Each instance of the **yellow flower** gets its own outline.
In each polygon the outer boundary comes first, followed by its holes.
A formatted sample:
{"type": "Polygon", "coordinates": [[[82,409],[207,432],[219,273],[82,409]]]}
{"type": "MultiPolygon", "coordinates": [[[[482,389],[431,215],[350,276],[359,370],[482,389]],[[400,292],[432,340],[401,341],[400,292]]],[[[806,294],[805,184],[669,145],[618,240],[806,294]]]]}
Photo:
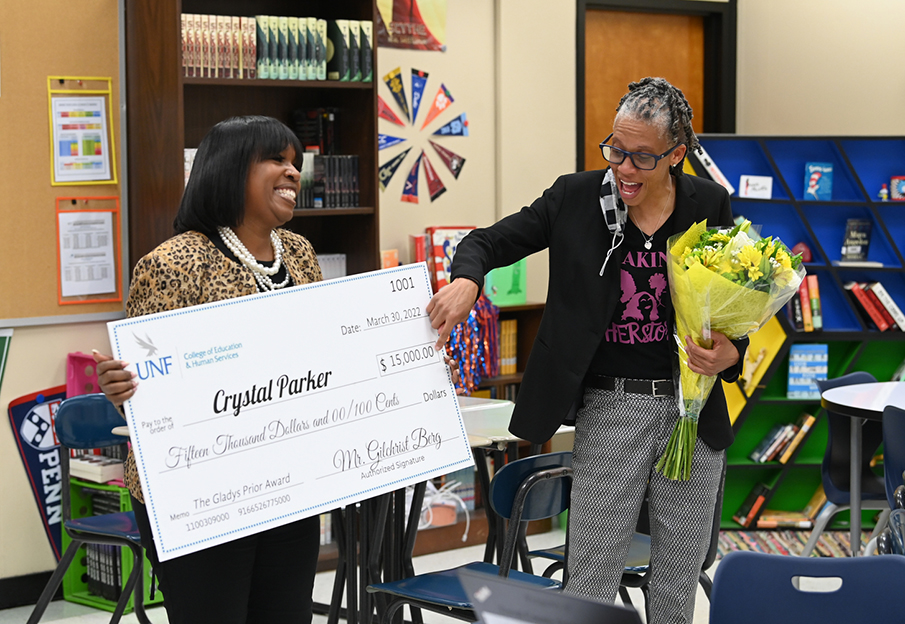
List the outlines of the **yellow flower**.
{"type": "Polygon", "coordinates": [[[726,233],[721,231],[717,233],[712,236],[711,241],[715,242],[728,243],[731,239],[726,233]]]}
{"type": "Polygon", "coordinates": [[[777,261],[784,269],[791,270],[791,260],[788,254],[781,248],[777,253],[775,257],[777,261]]]}
{"type": "Polygon", "coordinates": [[[753,281],[759,279],[763,274],[759,268],[762,258],[762,254],[751,245],[745,245],[738,252],[737,260],[742,268],[747,269],[749,278],[753,281]]]}

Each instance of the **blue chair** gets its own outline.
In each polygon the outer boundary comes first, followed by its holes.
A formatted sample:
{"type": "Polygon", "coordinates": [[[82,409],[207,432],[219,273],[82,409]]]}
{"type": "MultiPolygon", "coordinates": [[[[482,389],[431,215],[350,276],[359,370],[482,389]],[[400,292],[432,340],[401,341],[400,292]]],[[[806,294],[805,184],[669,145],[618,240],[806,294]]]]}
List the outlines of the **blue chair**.
{"type": "Polygon", "coordinates": [[[905,578],[905,557],[887,557],[805,558],[746,551],[733,551],[724,556],[715,570],[709,624],[789,624],[851,622],[901,622],[904,614],[901,604],[896,598],[905,578]]]}
{"type": "Polygon", "coordinates": [[[494,512],[509,521],[499,565],[486,562],[474,562],[452,569],[418,575],[397,581],[371,584],[366,588],[369,593],[387,596],[388,603],[377,606],[383,623],[391,622],[398,609],[407,604],[414,609],[425,609],[467,621],[476,621],[470,599],[458,579],[458,571],[464,569],[507,577],[515,581],[526,583],[539,590],[555,590],[561,587],[558,581],[512,569],[523,522],[551,518],[568,508],[572,477],[571,451],[533,456],[511,462],[497,471],[491,483],[489,500],[494,512]]]}
{"type": "MultiPolygon", "coordinates": [[[[627,588],[640,588],[644,597],[646,614],[649,616],[648,584],[650,579],[650,564],[651,542],[646,498],[642,508],[635,534],[632,539],[620,583],[619,595],[625,605],[633,605],[627,588]]],[[[712,523],[710,545],[699,576],[699,582],[706,596],[710,597],[712,582],[706,571],[712,566],[718,553],[723,491],[722,484],[725,478],[725,467],[724,465],[712,523]]],[[[544,576],[549,576],[563,568],[565,559],[565,545],[556,548],[529,552],[530,557],[550,559],[554,561],[544,572],[544,576]]]]}
{"type": "Polygon", "coordinates": [[[112,428],[124,425],[123,418],[103,394],[91,394],[70,398],[61,403],[55,417],[55,430],[60,443],[60,458],[62,489],[62,526],[72,540],[43,591],[27,623],[32,624],[39,622],[80,547],[86,543],[115,545],[129,547],[133,556],[132,569],[110,620],[111,624],[119,623],[130,596],[134,594],[134,608],[137,619],[143,624],[151,624],[144,610],[142,574],[144,554],[133,512],[117,513],[73,519],[71,515],[69,457],[69,449],[90,449],[125,445],[124,437],[112,434],[112,428]]]}
{"type": "MultiPolygon", "coordinates": [[[[828,432],[827,446],[821,466],[821,478],[828,502],[817,516],[810,536],[800,556],[810,556],[822,532],[837,513],[850,509],[851,503],[850,487],[851,483],[851,418],[827,410],[828,432]]],[[[883,512],[871,537],[875,538],[885,526],[890,509],[887,504],[884,480],[873,472],[870,461],[884,439],[881,422],[867,421],[862,426],[861,461],[861,508],[869,510],[879,510],[883,512]]],[[[821,393],[832,388],[853,384],[877,382],[871,374],[864,372],[855,372],[833,379],[815,381],[821,393]]]]}
{"type": "MultiPolygon", "coordinates": [[[[887,501],[891,510],[902,510],[905,506],[905,473],[905,425],[905,410],[892,406],[888,406],[884,409],[882,426],[883,436],[883,460],[887,501]]],[[[897,515],[894,511],[887,522],[888,530],[894,532],[896,528],[893,524],[892,516],[896,516],[898,520],[898,536],[886,534],[885,540],[882,534],[875,539],[871,540],[865,550],[865,554],[869,555],[873,553],[875,547],[880,554],[895,552],[896,536],[898,540],[898,544],[902,544],[902,525],[901,518],[905,516],[905,512],[897,515]]],[[[900,551],[896,554],[905,554],[900,551]]]]}

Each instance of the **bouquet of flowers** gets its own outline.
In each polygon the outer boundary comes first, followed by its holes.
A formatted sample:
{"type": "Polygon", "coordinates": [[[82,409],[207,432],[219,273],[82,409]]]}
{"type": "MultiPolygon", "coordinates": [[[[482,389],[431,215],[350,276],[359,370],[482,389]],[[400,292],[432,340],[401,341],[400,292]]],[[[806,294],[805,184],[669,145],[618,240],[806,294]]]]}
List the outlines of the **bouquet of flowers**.
{"type": "Polygon", "coordinates": [[[670,237],[667,246],[667,270],[676,320],[675,338],[679,348],[679,363],[677,389],[680,417],[668,443],[666,451],[657,464],[657,470],[670,479],[685,480],[689,479],[699,415],[718,377],[696,374],[689,369],[684,337],[691,336],[695,343],[708,349],[711,345],[711,331],[717,331],[736,341],[758,330],[784,305],[794,296],[805,274],[800,255],[793,255],[777,237],[762,238],[752,230],[750,221],[745,220],[732,228],[707,228],[705,222],[696,223],[684,233],[670,237]]]}

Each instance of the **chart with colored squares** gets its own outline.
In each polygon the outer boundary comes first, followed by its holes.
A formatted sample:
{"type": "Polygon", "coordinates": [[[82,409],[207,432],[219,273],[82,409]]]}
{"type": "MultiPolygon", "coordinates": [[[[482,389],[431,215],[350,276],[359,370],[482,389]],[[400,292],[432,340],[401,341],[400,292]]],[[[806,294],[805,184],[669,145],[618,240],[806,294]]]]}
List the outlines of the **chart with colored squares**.
{"type": "Polygon", "coordinates": [[[433,166],[437,159],[454,179],[458,179],[466,159],[458,153],[459,147],[450,142],[469,135],[467,116],[456,106],[454,97],[446,84],[429,78],[428,72],[412,68],[410,72],[410,88],[406,89],[406,84],[401,67],[397,67],[382,78],[389,91],[394,108],[382,95],[378,95],[378,112],[381,125],[393,129],[378,134],[378,149],[389,154],[396,150],[401,150],[381,165],[379,171],[380,191],[385,191],[391,180],[411,153],[415,158],[404,183],[401,201],[419,204],[419,176],[423,167],[430,202],[434,201],[447,190],[439,171],[444,169],[433,166]],[[426,110],[422,119],[418,117],[420,110],[426,110]],[[412,94],[409,101],[408,90],[412,94]]]}

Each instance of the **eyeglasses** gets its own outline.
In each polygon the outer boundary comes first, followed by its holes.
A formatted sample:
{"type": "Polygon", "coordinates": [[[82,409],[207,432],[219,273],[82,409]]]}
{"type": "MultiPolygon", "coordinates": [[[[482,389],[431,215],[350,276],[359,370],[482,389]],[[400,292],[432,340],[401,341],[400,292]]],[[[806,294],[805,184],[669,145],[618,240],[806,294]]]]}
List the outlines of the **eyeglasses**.
{"type": "Polygon", "coordinates": [[[599,144],[603,158],[608,162],[615,165],[623,163],[627,156],[630,159],[634,167],[640,170],[651,170],[655,169],[659,160],[667,156],[683,143],[679,143],[660,155],[641,152],[632,152],[626,151],[606,143],[614,136],[611,133],[604,141],[599,144]]]}

